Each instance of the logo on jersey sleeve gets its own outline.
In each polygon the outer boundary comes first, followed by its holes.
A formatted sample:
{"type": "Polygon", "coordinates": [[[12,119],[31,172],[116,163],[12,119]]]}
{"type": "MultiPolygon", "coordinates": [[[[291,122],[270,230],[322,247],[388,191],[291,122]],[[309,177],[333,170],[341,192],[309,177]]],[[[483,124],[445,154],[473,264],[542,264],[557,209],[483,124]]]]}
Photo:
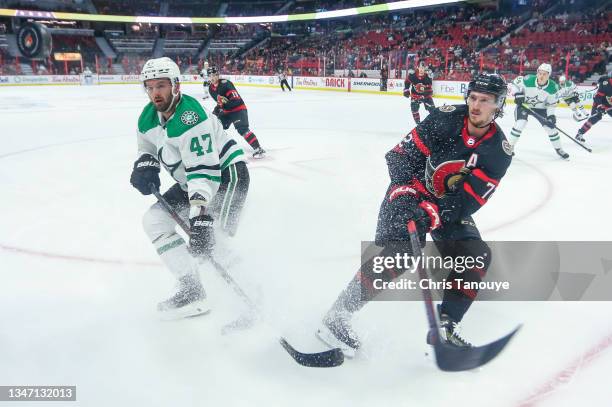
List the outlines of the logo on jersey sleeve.
{"type": "Polygon", "coordinates": [[[437,197],[440,198],[449,192],[453,192],[457,187],[459,182],[468,175],[471,171],[466,165],[465,160],[454,160],[444,162],[435,167],[428,156],[426,168],[426,186],[429,191],[437,197]]]}
{"type": "Polygon", "coordinates": [[[512,156],[513,148],[511,144],[506,140],[503,140],[502,143],[502,148],[505,153],[510,156],[512,156]]]}
{"type": "Polygon", "coordinates": [[[439,106],[439,111],[443,112],[448,113],[452,112],[456,110],[456,107],[452,105],[444,105],[440,107],[439,106]]]}
{"type": "Polygon", "coordinates": [[[188,125],[192,125],[196,124],[199,120],[199,116],[196,112],[192,111],[186,111],[181,115],[180,119],[183,124],[188,125]]]}

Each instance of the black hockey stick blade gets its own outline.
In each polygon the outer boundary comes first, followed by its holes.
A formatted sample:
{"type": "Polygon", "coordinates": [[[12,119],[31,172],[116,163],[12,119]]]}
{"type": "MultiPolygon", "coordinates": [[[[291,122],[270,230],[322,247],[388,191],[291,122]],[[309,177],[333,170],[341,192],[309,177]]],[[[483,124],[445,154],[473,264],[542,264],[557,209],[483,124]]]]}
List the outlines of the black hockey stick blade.
{"type": "Polygon", "coordinates": [[[281,337],[280,339],[280,343],[296,362],[301,365],[307,367],[336,367],[342,365],[344,361],[344,355],[340,348],[336,348],[326,351],[315,353],[303,353],[298,351],[289,344],[286,339],[281,337]]]}
{"type": "Polygon", "coordinates": [[[434,345],[437,366],[442,370],[452,372],[469,370],[479,368],[493,359],[504,349],[513,336],[517,333],[521,326],[519,326],[505,336],[489,344],[477,347],[459,347],[453,346],[439,339],[434,345]]]}

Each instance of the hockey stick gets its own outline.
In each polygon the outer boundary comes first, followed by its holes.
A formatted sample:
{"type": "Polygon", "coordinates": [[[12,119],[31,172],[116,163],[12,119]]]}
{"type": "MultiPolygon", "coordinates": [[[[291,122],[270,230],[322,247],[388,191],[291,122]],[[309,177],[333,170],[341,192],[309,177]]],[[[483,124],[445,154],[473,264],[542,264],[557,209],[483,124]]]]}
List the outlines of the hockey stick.
{"type": "MultiPolygon", "coordinates": [[[[448,344],[446,341],[441,339],[439,335],[440,326],[434,306],[431,291],[427,288],[421,288],[431,335],[428,338],[431,345],[433,346],[437,365],[442,371],[463,371],[477,368],[485,364],[494,358],[503,350],[510,340],[520,328],[520,325],[510,333],[494,342],[478,347],[459,347],[448,344]]],[[[410,220],[407,225],[410,239],[410,245],[413,255],[424,256],[419,240],[416,227],[414,221],[410,220]]],[[[428,280],[428,273],[421,265],[418,268],[419,280],[428,280]]]]}
{"type": "MultiPolygon", "coordinates": [[[[344,361],[344,353],[338,348],[316,353],[303,353],[298,351],[290,345],[284,337],[279,338],[280,343],[298,364],[308,367],[333,367],[341,365],[344,361]]],[[[220,264],[210,255],[205,258],[210,261],[216,271],[232,288],[237,295],[242,298],[249,308],[259,316],[261,315],[257,306],[231,276],[224,267],[220,264]]],[[[156,188],[152,184],[151,188],[152,192],[158,201],[183,231],[189,236],[190,232],[190,228],[180,217],[172,207],[156,188]]]]}
{"type": "MultiPolygon", "coordinates": [[[[554,124],[550,123],[556,129],[582,148],[589,152],[592,152],[592,149],[579,142],[564,131],[554,124]]],[[[550,122],[545,118],[541,115],[534,111],[525,104],[520,105],[524,108],[537,118],[545,122],[550,122]]]]}
{"type": "Polygon", "coordinates": [[[600,110],[596,113],[592,115],[590,115],[587,119],[587,120],[590,119],[594,117],[601,116],[603,119],[603,115],[608,114],[612,111],[612,107],[609,108],[604,110],[600,110]]]}

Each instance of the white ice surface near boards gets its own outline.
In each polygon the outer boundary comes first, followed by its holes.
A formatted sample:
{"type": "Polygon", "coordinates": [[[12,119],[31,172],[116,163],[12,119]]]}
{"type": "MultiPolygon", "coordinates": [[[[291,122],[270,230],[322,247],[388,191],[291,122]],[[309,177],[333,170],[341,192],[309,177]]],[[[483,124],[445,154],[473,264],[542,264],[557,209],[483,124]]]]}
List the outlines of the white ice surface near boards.
{"type": "MultiPolygon", "coordinates": [[[[361,357],[334,369],[307,369],[296,364],[275,341],[280,333],[302,351],[322,351],[313,333],[321,317],[358,268],[360,241],[373,238],[378,208],[389,180],[383,155],[413,126],[408,100],[402,97],[310,91],[282,92],[278,89],[238,88],[249,107],[250,123],[270,157],[250,164],[251,188],[238,235],[230,242],[220,241],[220,261],[232,262],[231,273],[261,305],[265,322],[248,331],[222,337],[220,328],[243,312],[242,303],[209,268],[201,271],[214,310],[207,316],[172,322],[160,322],[154,305],[172,293],[173,279],[159,261],[141,226],[141,216],[155,200],[141,195],[128,184],[136,149],[135,127],[146,96],[136,84],[83,87],[6,87],[0,89],[0,317],[0,385],[77,385],[77,401],[70,406],[465,406],[551,406],[612,405],[609,370],[612,359],[612,308],[611,303],[477,302],[464,320],[463,335],[478,345],[489,342],[523,322],[523,329],[498,358],[478,372],[442,373],[424,357],[426,321],[422,303],[378,302],[368,305],[355,319],[355,327],[365,343],[361,357]]],[[[538,122],[530,120],[517,147],[517,155],[494,197],[474,218],[486,240],[610,240],[610,176],[612,168],[612,120],[606,118],[586,134],[594,152],[590,155],[562,136],[563,147],[571,156],[569,163],[558,158],[538,122]]],[[[579,126],[564,108],[558,110],[558,125],[573,136],[579,126]]],[[[513,106],[508,106],[506,116],[498,121],[508,135],[513,123],[513,106]]],[[[184,92],[200,97],[201,86],[185,85],[184,92]]],[[[164,175],[163,187],[170,187],[170,179],[164,175]]]]}

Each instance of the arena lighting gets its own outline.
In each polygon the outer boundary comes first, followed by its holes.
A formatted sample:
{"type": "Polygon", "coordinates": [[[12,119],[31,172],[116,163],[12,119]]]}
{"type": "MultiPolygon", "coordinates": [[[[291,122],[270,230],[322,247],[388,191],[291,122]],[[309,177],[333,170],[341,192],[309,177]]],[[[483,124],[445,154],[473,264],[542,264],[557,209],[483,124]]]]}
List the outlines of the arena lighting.
{"type": "Polygon", "coordinates": [[[284,22],[327,19],[409,9],[414,8],[435,6],[445,4],[462,3],[466,0],[406,0],[361,7],[330,11],[285,15],[242,17],[168,17],[146,16],[127,16],[56,12],[9,9],[0,9],[0,16],[15,17],[42,18],[51,19],[108,22],[165,24],[236,24],[284,22]]]}

